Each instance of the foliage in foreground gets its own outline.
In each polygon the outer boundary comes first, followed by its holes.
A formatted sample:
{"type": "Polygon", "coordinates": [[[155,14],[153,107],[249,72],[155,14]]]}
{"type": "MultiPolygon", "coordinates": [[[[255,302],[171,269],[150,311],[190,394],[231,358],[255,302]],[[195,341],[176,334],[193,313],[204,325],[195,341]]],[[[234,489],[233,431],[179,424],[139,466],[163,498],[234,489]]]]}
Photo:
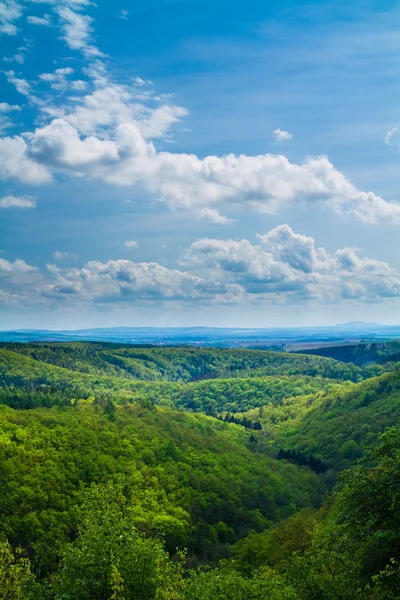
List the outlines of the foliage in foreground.
{"type": "Polygon", "coordinates": [[[229,553],[229,547],[253,528],[258,531],[306,506],[316,505],[322,500],[320,480],[308,469],[300,469],[283,461],[277,461],[257,450],[257,444],[250,441],[251,435],[242,427],[200,415],[183,413],[157,407],[149,410],[137,405],[116,407],[109,405],[101,406],[85,402],[75,407],[16,411],[2,406],[0,412],[0,462],[2,483],[0,489],[0,526],[11,543],[23,547],[31,558],[35,571],[47,572],[56,558],[61,545],[75,535],[76,524],[75,510],[81,490],[107,481],[123,484],[127,499],[135,505],[133,524],[141,531],[149,535],[163,535],[169,552],[186,547],[192,560],[212,563],[229,553]]]}
{"type": "Polygon", "coordinates": [[[175,348],[137,348],[114,345],[76,343],[16,345],[0,347],[0,401],[22,411],[0,405],[0,600],[264,600],[394,600],[400,598],[400,430],[389,427],[400,420],[400,374],[397,370],[360,383],[350,383],[386,370],[374,364],[363,369],[319,357],[270,352],[175,348]],[[345,467],[351,467],[319,510],[327,485],[345,467]],[[366,455],[366,450],[388,426],[378,445],[366,455]],[[216,416],[221,420],[194,413],[200,411],[216,416]],[[263,425],[248,431],[250,422],[263,425]]]}
{"type": "Polygon", "coordinates": [[[377,463],[370,469],[362,465],[347,472],[333,495],[319,511],[306,509],[260,534],[252,534],[237,544],[233,558],[222,561],[216,569],[185,569],[183,554],[172,559],[164,549],[162,538],[141,535],[132,523],[135,507],[128,503],[120,488],[108,484],[93,487],[84,493],[78,519],[77,539],[63,547],[58,570],[42,581],[32,581],[27,561],[14,559],[10,547],[3,542],[0,555],[0,577],[10,574],[5,580],[10,592],[0,598],[16,598],[23,600],[215,600],[333,600],[394,600],[400,597],[400,430],[393,428],[386,432],[371,456],[377,463]]]}

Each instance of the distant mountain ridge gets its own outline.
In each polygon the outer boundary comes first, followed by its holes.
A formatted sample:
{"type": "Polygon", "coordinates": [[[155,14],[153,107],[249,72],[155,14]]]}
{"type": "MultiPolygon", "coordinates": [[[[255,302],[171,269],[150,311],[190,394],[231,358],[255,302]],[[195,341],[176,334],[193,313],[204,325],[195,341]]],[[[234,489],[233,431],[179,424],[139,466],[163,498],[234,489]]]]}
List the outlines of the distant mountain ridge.
{"type": "Polygon", "coordinates": [[[192,327],[126,327],[92,328],[69,330],[22,329],[18,330],[0,331],[0,341],[7,342],[58,341],[71,341],[78,340],[113,342],[129,344],[183,345],[181,344],[220,346],[251,346],[282,347],[290,346],[295,348],[296,344],[331,344],[339,342],[343,344],[372,340],[384,340],[400,338],[400,325],[383,325],[376,323],[351,322],[332,326],[295,327],[245,328],[225,328],[196,326],[192,327]]]}

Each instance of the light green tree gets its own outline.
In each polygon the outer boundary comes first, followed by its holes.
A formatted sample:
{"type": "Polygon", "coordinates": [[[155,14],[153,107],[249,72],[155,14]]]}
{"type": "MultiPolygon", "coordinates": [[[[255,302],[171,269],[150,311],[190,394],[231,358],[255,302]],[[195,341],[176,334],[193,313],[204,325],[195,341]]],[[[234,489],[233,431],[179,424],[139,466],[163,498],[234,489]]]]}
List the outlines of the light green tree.
{"type": "Polygon", "coordinates": [[[15,557],[8,542],[0,542],[0,600],[24,600],[28,597],[26,595],[27,587],[31,579],[30,566],[28,559],[15,557]]]}

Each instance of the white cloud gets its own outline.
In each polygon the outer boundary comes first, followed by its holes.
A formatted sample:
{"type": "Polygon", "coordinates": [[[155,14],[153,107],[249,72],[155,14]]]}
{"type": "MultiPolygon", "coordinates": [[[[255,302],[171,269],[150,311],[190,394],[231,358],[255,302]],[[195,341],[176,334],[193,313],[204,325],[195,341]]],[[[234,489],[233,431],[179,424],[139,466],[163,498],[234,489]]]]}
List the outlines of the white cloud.
{"type": "Polygon", "coordinates": [[[50,88],[57,91],[61,91],[67,89],[70,84],[72,88],[72,83],[67,80],[68,76],[74,73],[74,69],[70,67],[65,67],[57,69],[52,73],[43,73],[39,75],[39,79],[45,82],[50,83],[50,88]]]}
{"type": "Polygon", "coordinates": [[[8,305],[17,305],[29,303],[37,303],[40,299],[37,290],[38,285],[43,285],[43,277],[36,267],[30,265],[21,259],[9,261],[0,257],[0,303],[8,305]]]}
{"type": "Polygon", "coordinates": [[[162,137],[166,135],[170,128],[174,123],[179,122],[182,118],[188,114],[187,109],[178,106],[168,105],[164,105],[154,109],[146,110],[142,108],[141,114],[138,114],[138,125],[143,136],[148,139],[162,137]]]}
{"type": "MultiPolygon", "coordinates": [[[[63,38],[70,49],[82,51],[86,57],[105,56],[92,43],[92,36],[93,30],[91,24],[93,20],[89,15],[82,14],[73,10],[68,6],[57,7],[57,12],[61,20],[61,27],[63,34],[63,38]]],[[[88,4],[86,3],[75,3],[78,4],[88,4]]]]}
{"type": "Polygon", "coordinates": [[[64,111],[64,119],[74,126],[78,132],[86,136],[95,134],[102,138],[110,129],[113,133],[118,125],[126,123],[134,123],[146,139],[163,137],[167,135],[172,125],[182,119],[189,111],[181,107],[172,105],[166,105],[150,108],[138,100],[137,91],[134,86],[121,85],[109,82],[106,75],[102,73],[100,79],[97,71],[95,77],[99,78],[95,83],[95,90],[91,93],[86,95],[71,108],[64,111]]]}
{"type": "Polygon", "coordinates": [[[169,269],[156,263],[135,263],[130,260],[110,260],[106,262],[92,261],[88,263],[81,269],[70,269],[64,270],[48,264],[48,270],[55,282],[45,285],[40,291],[44,297],[72,299],[130,303],[139,300],[149,301],[205,298],[211,294],[223,289],[219,284],[208,282],[201,278],[175,269],[169,269]]]}
{"type": "Polygon", "coordinates": [[[123,86],[113,85],[109,85],[105,81],[105,85],[101,85],[90,94],[83,97],[82,102],[73,107],[70,111],[66,113],[64,118],[78,131],[84,135],[90,135],[97,134],[102,137],[102,132],[110,127],[115,128],[116,125],[122,122],[129,122],[134,118],[129,103],[132,99],[132,95],[130,91],[123,86]]]}
{"type": "Polygon", "coordinates": [[[74,69],[70,67],[66,67],[57,69],[52,73],[44,73],[40,75],[39,76],[40,79],[51,82],[56,81],[61,77],[66,77],[64,76],[71,75],[74,71],[74,69]]]}
{"type": "Polygon", "coordinates": [[[3,0],[0,3],[0,33],[11,35],[16,35],[19,29],[15,26],[14,21],[18,20],[22,15],[22,6],[13,0],[3,0]]]}
{"type": "Polygon", "coordinates": [[[203,274],[208,271],[226,283],[238,284],[249,294],[261,297],[284,297],[288,300],[294,299],[330,301],[351,299],[370,301],[400,296],[400,277],[386,262],[362,257],[353,248],[342,248],[331,254],[315,245],[315,241],[310,237],[294,233],[288,225],[282,225],[265,234],[257,237],[263,245],[254,245],[247,240],[222,240],[203,238],[194,243],[186,252],[182,263],[201,270],[203,274]]]}
{"type": "Polygon", "coordinates": [[[22,109],[17,105],[11,105],[5,102],[0,102],[0,133],[4,132],[9,128],[13,126],[14,124],[12,120],[7,114],[13,111],[19,111],[22,109]]]}
{"type": "Polygon", "coordinates": [[[31,93],[31,88],[30,84],[27,80],[22,78],[18,78],[13,70],[4,72],[8,81],[15,86],[18,92],[25,96],[29,97],[31,93]]]}
{"type": "Polygon", "coordinates": [[[20,298],[20,297],[14,294],[11,294],[5,291],[0,289],[0,304],[2,305],[9,306],[18,305],[20,298]]]}
{"type": "Polygon", "coordinates": [[[234,221],[226,216],[220,214],[216,209],[205,208],[201,209],[197,212],[197,218],[204,220],[207,220],[213,223],[218,224],[230,224],[234,221]]]}
{"type": "Polygon", "coordinates": [[[321,269],[327,266],[328,255],[323,248],[316,248],[314,239],[304,235],[295,233],[287,224],[276,227],[264,235],[257,234],[257,239],[262,242],[265,247],[271,250],[273,254],[280,262],[288,264],[290,267],[306,273],[311,273],[316,270],[321,269]]]}
{"type": "Polygon", "coordinates": [[[29,196],[25,196],[19,197],[9,195],[4,197],[0,198],[0,208],[20,208],[18,209],[35,208],[36,204],[35,198],[29,196]]]}
{"type": "Polygon", "coordinates": [[[89,261],[80,268],[73,268],[67,264],[78,257],[72,253],[57,251],[53,257],[58,264],[48,264],[46,273],[42,273],[22,260],[8,261],[0,258],[0,276],[4,293],[26,298],[30,302],[59,302],[117,304],[154,303],[172,301],[224,304],[229,303],[267,305],[275,302],[294,304],[315,302],[333,304],[340,302],[355,302],[358,307],[361,302],[376,302],[400,297],[400,275],[385,262],[364,257],[355,248],[342,248],[330,253],[318,246],[311,237],[296,233],[287,224],[276,227],[263,235],[258,235],[259,244],[253,244],[248,240],[218,239],[202,238],[193,243],[184,253],[181,260],[182,269],[168,268],[153,262],[135,262],[128,260],[89,261]]]}
{"type": "Polygon", "coordinates": [[[78,255],[75,253],[73,253],[65,251],[60,251],[58,250],[54,252],[53,256],[53,260],[56,262],[72,261],[78,260],[78,255]]]}
{"type": "Polygon", "coordinates": [[[125,246],[129,248],[137,248],[139,244],[134,240],[126,240],[124,243],[125,246]]]}
{"type": "MultiPolygon", "coordinates": [[[[48,125],[38,129],[29,136],[24,157],[35,164],[41,172],[47,172],[49,179],[52,171],[68,172],[72,175],[94,178],[120,186],[143,186],[155,197],[173,208],[184,208],[197,212],[203,209],[212,209],[219,205],[252,210],[263,213],[273,213],[290,204],[323,202],[339,214],[349,215],[370,223],[382,222],[392,224],[400,224],[400,205],[388,202],[371,192],[360,191],[323,156],[310,158],[301,164],[291,163],[284,155],[270,155],[248,156],[244,155],[210,156],[200,159],[196,155],[165,152],[157,152],[152,142],[145,139],[139,127],[140,123],[128,122],[109,127],[107,136],[91,135],[83,137],[71,122],[80,122],[80,127],[89,131],[101,120],[103,128],[112,120],[122,120],[123,108],[119,107],[114,114],[101,110],[96,93],[86,98],[85,105],[63,119],[55,119],[48,125]],[[88,108],[93,102],[93,113],[88,108]]],[[[14,138],[17,152],[21,153],[22,138],[14,138]]],[[[104,90],[109,102],[110,89],[104,90]]]]}
{"type": "Polygon", "coordinates": [[[75,172],[83,167],[90,167],[95,164],[99,171],[102,167],[118,161],[118,151],[114,143],[109,140],[101,140],[95,137],[89,137],[81,140],[76,130],[65,121],[56,118],[49,126],[37,130],[30,141],[28,153],[30,159],[35,160],[38,164],[42,164],[56,169],[75,172]]]}
{"type": "Polygon", "coordinates": [[[13,121],[8,117],[4,115],[0,114],[0,133],[3,133],[8,129],[14,125],[13,121]]]}
{"type": "Polygon", "coordinates": [[[32,46],[31,42],[27,40],[25,40],[25,44],[18,47],[14,55],[10,57],[3,57],[3,61],[7,62],[8,63],[16,62],[20,64],[24,64],[26,57],[27,53],[31,50],[32,46]]]}
{"type": "Polygon", "coordinates": [[[278,128],[278,129],[273,130],[273,137],[276,142],[281,142],[290,140],[293,136],[294,135],[284,130],[282,130],[278,128]]]}
{"type": "Polygon", "coordinates": [[[18,259],[12,262],[2,258],[0,258],[0,277],[13,273],[29,273],[37,270],[36,268],[26,263],[24,260],[18,259]]]}
{"type": "Polygon", "coordinates": [[[51,176],[48,169],[39,164],[35,161],[30,159],[27,155],[27,145],[24,139],[20,135],[12,138],[8,137],[0,138],[0,178],[4,179],[13,178],[17,178],[25,183],[37,184],[46,182],[51,180],[51,176]]]}
{"type": "Polygon", "coordinates": [[[21,53],[16,53],[13,57],[13,59],[12,60],[20,64],[23,64],[25,61],[25,54],[21,53]]]}
{"type": "Polygon", "coordinates": [[[73,11],[67,6],[58,8],[58,13],[63,22],[62,28],[64,36],[64,39],[69,47],[74,50],[80,50],[88,46],[92,30],[91,25],[92,19],[87,15],[83,15],[73,11]]]}
{"type": "Polygon", "coordinates": [[[48,14],[43,14],[42,17],[31,16],[31,15],[27,17],[27,22],[30,24],[44,26],[51,26],[51,16],[48,14]]]}
{"type": "MultiPolygon", "coordinates": [[[[152,142],[145,139],[136,123],[123,123],[116,126],[113,138],[108,135],[106,140],[93,134],[83,138],[76,128],[64,119],[55,119],[48,125],[38,129],[29,137],[24,156],[50,177],[51,171],[68,172],[72,175],[92,177],[119,186],[143,186],[156,198],[167,203],[173,208],[183,208],[196,211],[221,205],[267,213],[273,213],[290,204],[323,202],[338,213],[350,215],[369,223],[384,222],[392,224],[400,224],[400,205],[388,202],[371,192],[360,191],[324,157],[311,157],[301,164],[291,163],[284,155],[270,155],[248,156],[244,155],[210,156],[200,159],[196,155],[165,152],[157,152],[152,142]]],[[[83,113],[87,119],[82,126],[89,129],[93,125],[89,111],[83,113]]],[[[14,138],[17,151],[21,151],[22,138],[14,138]]],[[[104,120],[109,119],[110,115],[105,113],[104,120]]]]}
{"type": "Polygon", "coordinates": [[[359,192],[346,198],[338,198],[330,203],[337,214],[341,214],[353,216],[360,220],[370,224],[375,224],[379,223],[393,225],[400,225],[400,204],[387,202],[382,198],[370,192],[359,192]]]}
{"type": "MultiPolygon", "coordinates": [[[[292,204],[323,203],[339,214],[348,215],[369,223],[400,224],[400,205],[388,202],[373,193],[359,190],[323,156],[310,157],[300,164],[290,162],[285,156],[269,154],[253,156],[242,155],[208,156],[201,158],[197,155],[159,151],[155,145],[156,140],[168,138],[172,126],[187,114],[187,109],[167,103],[165,97],[158,98],[149,87],[149,83],[139,78],[125,85],[111,81],[104,62],[93,59],[97,51],[92,45],[92,18],[78,11],[89,1],[68,0],[53,5],[60,18],[64,38],[70,48],[83,51],[90,60],[86,70],[89,80],[66,81],[67,76],[72,75],[72,68],[57,69],[54,73],[41,73],[40,80],[48,82],[53,90],[65,91],[69,86],[79,91],[89,84],[90,93],[65,100],[65,104],[57,106],[39,100],[32,95],[32,86],[27,80],[17,77],[14,71],[7,71],[8,80],[23,94],[39,106],[43,118],[54,119],[32,133],[0,140],[0,159],[6,147],[10,153],[0,167],[0,175],[38,183],[49,179],[56,173],[66,173],[71,176],[92,178],[119,186],[138,186],[158,200],[167,203],[171,208],[192,210],[198,217],[222,224],[231,221],[221,213],[229,209],[273,213],[292,204]],[[22,162],[28,169],[16,168],[22,162]]],[[[277,141],[290,138],[291,134],[277,128],[274,132],[277,141]]]]}
{"type": "Polygon", "coordinates": [[[127,10],[122,9],[119,13],[118,15],[120,19],[128,21],[129,19],[129,14],[127,10]]]}
{"type": "Polygon", "coordinates": [[[20,111],[21,109],[21,107],[17,105],[11,105],[6,102],[0,102],[0,113],[7,113],[13,111],[20,111]]]}
{"type": "Polygon", "coordinates": [[[384,142],[389,146],[395,146],[400,144],[400,129],[396,127],[394,127],[388,131],[384,138],[384,142]]]}
{"type": "Polygon", "coordinates": [[[23,78],[17,76],[14,70],[10,70],[8,71],[4,71],[4,75],[5,74],[9,83],[15,86],[16,90],[21,94],[25,96],[31,103],[37,107],[39,107],[42,105],[42,101],[33,94],[32,90],[32,86],[30,82],[23,78]]]}
{"type": "Polygon", "coordinates": [[[76,91],[81,91],[86,89],[87,85],[87,83],[83,80],[75,80],[71,82],[71,89],[75,90],[76,91]]]}

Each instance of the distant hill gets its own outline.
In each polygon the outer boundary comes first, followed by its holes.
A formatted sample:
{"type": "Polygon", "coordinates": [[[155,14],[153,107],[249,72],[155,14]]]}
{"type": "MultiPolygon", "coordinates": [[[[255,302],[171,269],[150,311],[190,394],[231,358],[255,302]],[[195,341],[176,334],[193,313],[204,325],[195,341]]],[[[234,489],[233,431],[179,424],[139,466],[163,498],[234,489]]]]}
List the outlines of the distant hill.
{"type": "Polygon", "coordinates": [[[340,383],[358,381],[384,372],[385,368],[380,366],[359,367],[319,356],[239,349],[172,347],[138,347],[96,342],[69,342],[63,343],[0,344],[0,402],[19,408],[58,405],[68,405],[76,398],[109,398],[119,401],[147,398],[154,403],[213,414],[220,411],[240,412],[289,397],[310,394],[319,390],[327,390],[340,383]]]}
{"type": "Polygon", "coordinates": [[[386,428],[397,425],[400,421],[400,369],[360,383],[325,393],[320,392],[311,397],[287,399],[276,409],[265,407],[261,420],[266,430],[272,429],[271,436],[277,448],[293,448],[307,455],[312,454],[326,462],[328,466],[338,471],[348,467],[356,462],[364,453],[367,447],[377,442],[379,434],[384,432],[386,428]]]}
{"type": "Polygon", "coordinates": [[[392,341],[390,342],[374,342],[368,343],[328,346],[316,348],[305,349],[299,350],[303,354],[317,355],[333,359],[348,363],[350,362],[358,365],[362,365],[375,363],[400,362],[400,341],[392,341]]]}
{"type": "Polygon", "coordinates": [[[366,331],[371,329],[374,330],[380,330],[386,327],[376,322],[351,321],[342,324],[338,324],[333,327],[337,330],[346,330],[344,331],[357,330],[366,331]]]}
{"type": "Polygon", "coordinates": [[[352,322],[333,326],[294,327],[244,328],[190,327],[126,327],[92,328],[77,330],[60,330],[56,331],[27,329],[12,331],[0,331],[0,342],[62,341],[85,340],[112,342],[127,344],[179,345],[183,344],[217,346],[223,347],[248,346],[282,346],[300,343],[304,344],[313,342],[330,343],[345,342],[349,340],[380,340],[400,338],[400,326],[385,326],[375,323],[352,322]]]}

